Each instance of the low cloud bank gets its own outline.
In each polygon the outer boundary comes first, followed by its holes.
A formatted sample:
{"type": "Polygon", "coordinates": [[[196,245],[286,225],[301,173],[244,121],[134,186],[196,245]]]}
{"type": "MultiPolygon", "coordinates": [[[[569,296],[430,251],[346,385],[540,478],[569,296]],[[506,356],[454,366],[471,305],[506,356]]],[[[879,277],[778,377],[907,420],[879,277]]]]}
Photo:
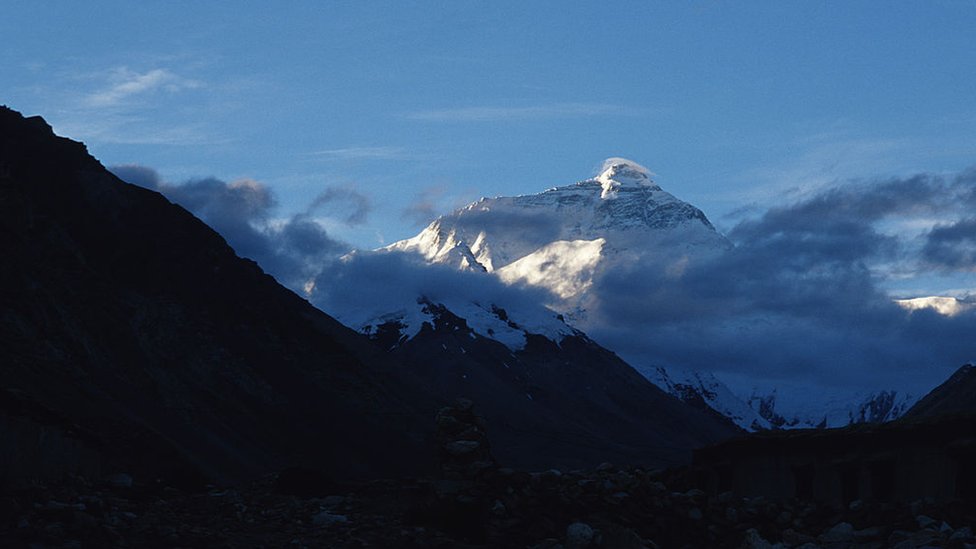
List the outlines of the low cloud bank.
{"type": "Polygon", "coordinates": [[[736,246],[720,256],[686,265],[679,278],[658,260],[639,263],[626,270],[604,273],[594,281],[592,318],[588,322],[590,335],[631,360],[702,368],[722,374],[724,379],[767,379],[770,385],[783,381],[824,386],[929,387],[975,356],[976,310],[948,317],[927,309],[908,312],[894,303],[883,287],[890,277],[972,272],[976,267],[976,222],[969,214],[976,205],[976,171],[949,176],[925,175],[831,188],[797,203],[770,209],[757,218],[738,223],[727,235],[736,246]]]}

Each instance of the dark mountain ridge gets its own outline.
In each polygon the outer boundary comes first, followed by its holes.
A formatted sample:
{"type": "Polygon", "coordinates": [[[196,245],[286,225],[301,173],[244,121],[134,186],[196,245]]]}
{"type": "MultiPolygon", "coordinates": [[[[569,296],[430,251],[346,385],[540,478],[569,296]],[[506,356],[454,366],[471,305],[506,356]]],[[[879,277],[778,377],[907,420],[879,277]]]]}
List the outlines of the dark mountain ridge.
{"type": "Polygon", "coordinates": [[[930,392],[920,400],[905,414],[904,419],[911,421],[920,419],[954,415],[969,415],[976,416],[976,367],[970,364],[961,367],[948,379],[930,392]]]}
{"type": "Polygon", "coordinates": [[[41,117],[26,118],[4,107],[0,112],[0,240],[4,259],[0,272],[3,390],[4,430],[18,445],[6,445],[7,478],[43,467],[29,456],[40,455],[65,462],[47,464],[53,470],[84,462],[100,468],[140,466],[150,475],[177,469],[229,481],[290,465],[312,465],[341,474],[364,475],[417,473],[425,462],[433,403],[398,376],[365,340],[279,285],[252,262],[238,258],[221,237],[190,214],[157,193],[119,181],[90,156],[82,144],[55,136],[41,117]],[[43,447],[56,431],[65,441],[64,456],[43,447]],[[89,434],[84,442],[70,434],[66,422],[81,425],[89,434]],[[29,416],[15,412],[14,400],[46,413],[29,416]]]}

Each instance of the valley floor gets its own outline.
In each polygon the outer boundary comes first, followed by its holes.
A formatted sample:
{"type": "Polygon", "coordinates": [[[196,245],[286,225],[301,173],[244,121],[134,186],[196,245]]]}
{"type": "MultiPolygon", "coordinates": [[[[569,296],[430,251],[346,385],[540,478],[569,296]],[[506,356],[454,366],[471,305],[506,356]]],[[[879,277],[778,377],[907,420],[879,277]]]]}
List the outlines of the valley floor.
{"type": "Polygon", "coordinates": [[[749,547],[857,548],[906,547],[976,547],[971,527],[976,516],[973,506],[953,503],[872,504],[858,501],[841,510],[804,502],[738,498],[729,493],[711,496],[695,488],[692,470],[646,471],[604,465],[592,471],[527,473],[501,469],[483,472],[478,479],[377,481],[355,485],[336,485],[293,474],[276,475],[237,489],[213,488],[186,491],[160,484],[73,480],[63,483],[39,485],[0,496],[0,538],[4,547],[419,547],[534,547],[538,548],[749,547]]]}

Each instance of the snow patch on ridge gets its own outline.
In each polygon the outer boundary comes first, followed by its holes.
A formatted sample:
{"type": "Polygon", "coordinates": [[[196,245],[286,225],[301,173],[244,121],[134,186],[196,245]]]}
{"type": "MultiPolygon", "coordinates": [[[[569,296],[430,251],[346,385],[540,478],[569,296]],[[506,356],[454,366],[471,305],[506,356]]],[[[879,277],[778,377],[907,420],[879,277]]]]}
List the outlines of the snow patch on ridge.
{"type": "Polygon", "coordinates": [[[871,391],[805,386],[782,383],[765,389],[753,388],[746,399],[750,407],[778,428],[829,428],[842,427],[857,423],[890,421],[899,418],[920,399],[917,395],[901,391],[871,391]]]}
{"type": "Polygon", "coordinates": [[[650,381],[664,391],[689,404],[701,406],[708,406],[731,420],[735,424],[748,431],[768,430],[773,426],[745,402],[738,397],[721,381],[709,372],[694,371],[676,367],[649,366],[631,362],[635,369],[650,381]]]}
{"type": "MultiPolygon", "coordinates": [[[[513,351],[524,350],[528,335],[540,335],[558,344],[563,338],[580,334],[560,319],[556,314],[542,307],[517,307],[503,308],[493,304],[484,304],[473,301],[451,300],[445,303],[439,302],[432,305],[441,306],[464,320],[471,331],[480,336],[498,341],[513,351]]],[[[420,298],[415,305],[392,312],[371,316],[367,313],[349,312],[335,316],[344,324],[366,335],[378,333],[380,327],[394,325],[399,332],[401,341],[412,339],[420,332],[425,323],[434,326],[438,313],[437,308],[420,298]]]]}
{"type": "Polygon", "coordinates": [[[591,286],[594,273],[601,258],[601,253],[606,240],[602,238],[591,240],[555,241],[495,272],[503,282],[510,284],[521,282],[536,286],[547,288],[562,299],[568,299],[583,293],[591,286]]]}

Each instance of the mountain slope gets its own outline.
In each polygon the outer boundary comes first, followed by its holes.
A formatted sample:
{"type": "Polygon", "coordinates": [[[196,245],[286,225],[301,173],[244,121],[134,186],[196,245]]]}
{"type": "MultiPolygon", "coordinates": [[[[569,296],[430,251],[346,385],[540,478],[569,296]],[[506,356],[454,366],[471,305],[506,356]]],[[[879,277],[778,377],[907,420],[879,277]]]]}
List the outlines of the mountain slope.
{"type": "Polygon", "coordinates": [[[945,382],[934,389],[914,405],[903,417],[907,420],[913,420],[950,415],[969,415],[976,414],[976,367],[970,364],[961,367],[945,382]]]}
{"type": "Polygon", "coordinates": [[[493,452],[502,464],[529,470],[589,468],[606,461],[653,467],[669,466],[689,462],[691,450],[732,436],[739,432],[731,422],[712,413],[688,406],[654,386],[614,354],[601,347],[579,332],[568,328],[558,334],[539,335],[517,324],[518,317],[499,307],[492,308],[497,319],[522,333],[524,340],[507,339],[509,345],[501,344],[494,334],[481,335],[485,322],[479,319],[473,326],[443,305],[427,302],[422,304],[425,320],[418,331],[405,333],[403,325],[394,321],[371,328],[372,337],[405,365],[416,378],[424,380],[436,394],[472,399],[486,419],[493,452]]]}
{"type": "Polygon", "coordinates": [[[55,136],[44,120],[1,108],[0,117],[0,293],[2,299],[0,425],[6,481],[82,468],[91,473],[122,469],[144,475],[202,475],[212,480],[235,481],[291,465],[315,467],[340,476],[394,475],[418,472],[430,459],[427,444],[434,401],[404,380],[361,338],[281,286],[250,261],[238,258],[217,233],[159,194],[121,182],[87,154],[82,144],[55,136]]]}

